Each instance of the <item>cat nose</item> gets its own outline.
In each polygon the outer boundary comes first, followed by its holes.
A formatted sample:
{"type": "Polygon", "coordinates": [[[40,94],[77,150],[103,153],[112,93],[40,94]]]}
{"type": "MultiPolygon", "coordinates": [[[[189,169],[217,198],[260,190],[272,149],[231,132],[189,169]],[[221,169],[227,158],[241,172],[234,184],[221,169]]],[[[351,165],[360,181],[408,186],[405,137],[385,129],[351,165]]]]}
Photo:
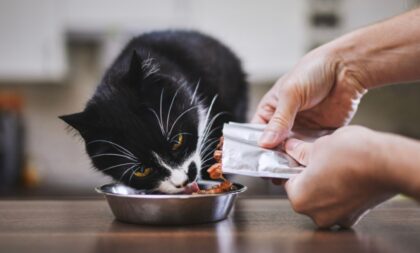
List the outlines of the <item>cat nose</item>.
{"type": "Polygon", "coordinates": [[[188,183],[188,180],[185,180],[182,184],[174,186],[177,188],[181,188],[185,187],[188,183]]]}

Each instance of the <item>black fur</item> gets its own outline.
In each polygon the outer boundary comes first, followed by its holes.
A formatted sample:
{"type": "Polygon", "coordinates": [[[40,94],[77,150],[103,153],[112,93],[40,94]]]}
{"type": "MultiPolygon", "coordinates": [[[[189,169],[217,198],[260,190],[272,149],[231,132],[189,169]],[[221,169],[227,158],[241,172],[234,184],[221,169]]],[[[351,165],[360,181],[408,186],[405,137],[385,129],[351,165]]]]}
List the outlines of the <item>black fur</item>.
{"type": "MultiPolygon", "coordinates": [[[[210,115],[212,118],[219,112],[229,113],[221,116],[212,124],[213,134],[206,140],[209,147],[206,153],[202,155],[201,159],[212,151],[216,143],[213,138],[221,136],[221,124],[229,120],[244,122],[247,102],[247,87],[244,74],[239,61],[231,51],[214,39],[196,32],[180,31],[164,31],[145,34],[132,39],[107,71],[83,112],[60,117],[79,132],[85,141],[87,151],[97,169],[128,185],[138,189],[158,189],[159,183],[171,176],[171,172],[162,165],[162,160],[167,165],[176,169],[184,163],[197,148],[198,139],[199,107],[207,111],[214,96],[218,95],[210,115]],[[184,133],[182,147],[175,151],[171,149],[180,133],[184,133]],[[144,178],[133,176],[133,171],[144,171],[147,168],[152,168],[152,173],[144,178]],[[113,166],[133,162],[125,156],[129,153],[139,165],[130,169],[131,163],[108,169],[113,166]],[[162,127],[159,123],[161,95],[162,97],[162,127]],[[191,99],[197,87],[196,99],[191,99]],[[152,151],[159,155],[161,162],[152,153],[152,151]],[[168,118],[169,108],[172,102],[172,109],[168,118]],[[172,127],[171,136],[167,135],[172,127]]],[[[204,171],[212,163],[211,159],[199,169],[194,161],[187,165],[188,182],[196,180],[197,169],[204,171]]],[[[183,188],[184,184],[176,187],[183,188]]]]}

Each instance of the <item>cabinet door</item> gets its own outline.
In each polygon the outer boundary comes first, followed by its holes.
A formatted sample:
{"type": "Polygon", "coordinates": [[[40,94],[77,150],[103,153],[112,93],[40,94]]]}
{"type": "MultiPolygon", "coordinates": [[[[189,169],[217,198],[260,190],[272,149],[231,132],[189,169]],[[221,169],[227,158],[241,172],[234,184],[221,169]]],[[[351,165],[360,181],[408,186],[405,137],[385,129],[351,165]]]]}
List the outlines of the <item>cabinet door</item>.
{"type": "Polygon", "coordinates": [[[59,11],[56,5],[56,1],[50,0],[2,0],[0,3],[0,82],[32,82],[55,81],[62,79],[66,68],[64,52],[64,46],[59,11]]]}

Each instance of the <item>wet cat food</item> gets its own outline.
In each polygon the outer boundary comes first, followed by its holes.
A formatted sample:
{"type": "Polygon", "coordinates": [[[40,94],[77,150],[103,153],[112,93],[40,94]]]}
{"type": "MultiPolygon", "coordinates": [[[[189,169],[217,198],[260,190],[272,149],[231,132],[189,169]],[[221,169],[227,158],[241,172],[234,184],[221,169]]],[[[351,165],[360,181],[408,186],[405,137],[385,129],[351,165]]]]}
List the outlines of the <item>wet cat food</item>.
{"type": "Polygon", "coordinates": [[[234,185],[230,181],[223,177],[222,166],[221,159],[222,161],[222,159],[223,137],[221,137],[216,149],[214,153],[214,159],[215,159],[217,163],[213,164],[207,171],[208,172],[211,179],[221,179],[224,181],[219,184],[209,189],[197,191],[199,192],[196,193],[201,194],[214,194],[228,192],[235,189],[234,185]]]}

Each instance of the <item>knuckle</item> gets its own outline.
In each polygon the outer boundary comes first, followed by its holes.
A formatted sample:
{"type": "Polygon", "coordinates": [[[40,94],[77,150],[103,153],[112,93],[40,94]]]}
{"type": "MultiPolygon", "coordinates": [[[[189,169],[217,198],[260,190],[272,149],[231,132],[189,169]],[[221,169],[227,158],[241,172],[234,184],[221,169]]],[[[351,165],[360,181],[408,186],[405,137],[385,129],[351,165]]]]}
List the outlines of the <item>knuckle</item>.
{"type": "Polygon", "coordinates": [[[285,94],[288,94],[288,96],[292,97],[296,100],[300,102],[301,105],[304,105],[310,98],[310,97],[307,91],[304,87],[306,86],[302,85],[301,86],[301,82],[296,80],[289,80],[289,82],[287,82],[283,88],[285,94]]]}
{"type": "Polygon", "coordinates": [[[290,202],[291,202],[291,205],[294,211],[298,213],[305,214],[307,210],[306,206],[308,206],[302,197],[294,197],[296,198],[292,198],[290,202]]]}
{"type": "Polygon", "coordinates": [[[327,215],[323,214],[317,214],[312,216],[311,215],[312,220],[313,220],[317,227],[322,228],[328,228],[334,225],[334,223],[327,215]]]}
{"type": "Polygon", "coordinates": [[[281,115],[277,115],[275,113],[271,119],[271,124],[275,126],[275,127],[288,128],[288,121],[281,115]]]}

